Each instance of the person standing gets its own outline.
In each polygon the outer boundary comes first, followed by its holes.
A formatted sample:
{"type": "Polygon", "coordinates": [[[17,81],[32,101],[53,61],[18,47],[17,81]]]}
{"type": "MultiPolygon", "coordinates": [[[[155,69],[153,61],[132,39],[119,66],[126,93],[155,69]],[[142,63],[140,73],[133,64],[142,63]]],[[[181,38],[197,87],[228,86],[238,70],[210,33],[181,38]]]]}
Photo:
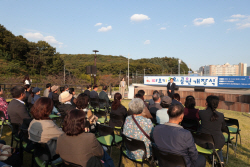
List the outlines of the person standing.
{"type": "Polygon", "coordinates": [[[171,78],[169,83],[167,85],[167,90],[168,96],[172,98],[172,97],[174,94],[174,92],[176,85],[173,81],[173,78],[171,78]]]}
{"type": "Polygon", "coordinates": [[[126,82],[123,77],[121,81],[120,82],[120,86],[119,84],[121,94],[124,100],[125,95],[124,97],[125,94],[126,82]]]}

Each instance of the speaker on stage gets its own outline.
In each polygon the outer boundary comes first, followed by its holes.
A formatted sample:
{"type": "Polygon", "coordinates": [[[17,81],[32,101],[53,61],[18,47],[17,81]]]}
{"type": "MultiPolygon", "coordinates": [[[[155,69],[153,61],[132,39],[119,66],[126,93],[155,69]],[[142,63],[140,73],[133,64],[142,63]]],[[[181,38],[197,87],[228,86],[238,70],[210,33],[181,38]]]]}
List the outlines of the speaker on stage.
{"type": "Polygon", "coordinates": [[[201,86],[196,86],[195,88],[194,86],[194,91],[197,92],[205,92],[205,87],[201,86]]]}

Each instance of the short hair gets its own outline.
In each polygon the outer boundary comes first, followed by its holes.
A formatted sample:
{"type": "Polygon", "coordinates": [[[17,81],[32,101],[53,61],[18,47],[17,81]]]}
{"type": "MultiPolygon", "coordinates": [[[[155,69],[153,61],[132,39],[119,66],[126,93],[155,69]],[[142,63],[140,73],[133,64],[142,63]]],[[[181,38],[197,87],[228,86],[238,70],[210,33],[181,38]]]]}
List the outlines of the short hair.
{"type": "Polygon", "coordinates": [[[191,96],[187,96],[185,102],[185,107],[189,109],[195,109],[196,101],[195,103],[195,98],[194,97],[190,95],[191,96]]]}
{"type": "Polygon", "coordinates": [[[36,120],[41,120],[50,119],[49,116],[51,113],[53,109],[54,105],[52,99],[45,97],[40,97],[38,100],[37,99],[31,109],[31,113],[36,120]]]}
{"type": "Polygon", "coordinates": [[[145,95],[145,91],[144,90],[140,90],[139,89],[138,94],[141,94],[143,97],[145,95]]]}
{"type": "Polygon", "coordinates": [[[88,95],[87,95],[83,93],[79,94],[76,100],[76,107],[79,109],[83,109],[87,108],[89,100],[89,99],[88,95]]]}
{"type": "Polygon", "coordinates": [[[97,85],[94,85],[93,88],[94,89],[98,87],[97,85]]]}
{"type": "Polygon", "coordinates": [[[162,108],[169,108],[171,104],[162,103],[162,101],[160,104],[162,108]]]}
{"type": "Polygon", "coordinates": [[[152,97],[154,102],[155,101],[156,101],[160,98],[160,94],[158,93],[154,93],[152,97]]]}
{"type": "Polygon", "coordinates": [[[48,88],[52,86],[51,83],[47,83],[49,84],[46,84],[46,88],[48,88]]]}
{"type": "Polygon", "coordinates": [[[135,98],[131,100],[129,104],[129,109],[131,110],[132,114],[141,114],[145,106],[144,101],[139,98],[135,98]]]}
{"type": "Polygon", "coordinates": [[[64,88],[65,90],[70,87],[67,85],[65,85],[64,88]]]}
{"type": "Polygon", "coordinates": [[[176,100],[180,101],[180,95],[178,93],[174,93],[172,97],[172,99],[176,99],[176,100]]]}
{"type": "Polygon", "coordinates": [[[170,78],[170,80],[173,80],[173,78],[170,78]]]}
{"type": "Polygon", "coordinates": [[[89,85],[86,87],[88,89],[92,87],[93,86],[89,85]]]}
{"type": "Polygon", "coordinates": [[[25,88],[22,86],[16,86],[14,87],[10,90],[10,91],[13,98],[17,98],[21,97],[22,96],[20,95],[25,93],[25,88]]]}
{"type": "Polygon", "coordinates": [[[102,90],[107,90],[107,86],[103,86],[102,90]]]}
{"type": "Polygon", "coordinates": [[[152,94],[158,93],[160,92],[156,90],[152,92],[154,93],[152,94]]]}
{"type": "Polygon", "coordinates": [[[65,135],[72,136],[76,136],[84,132],[85,132],[85,112],[82,110],[74,109],[70,111],[69,111],[66,116],[63,123],[63,126],[62,130],[67,134],[65,135]]]}
{"type": "Polygon", "coordinates": [[[184,109],[182,105],[178,104],[174,104],[170,106],[168,110],[169,119],[170,118],[172,118],[173,119],[178,117],[182,114],[184,113],[184,109]]]}
{"type": "Polygon", "coordinates": [[[60,87],[60,92],[63,93],[61,92],[65,91],[65,87],[60,87]]]}
{"type": "Polygon", "coordinates": [[[74,88],[69,88],[69,93],[72,94],[73,94],[74,90],[75,92],[74,88]]]}
{"type": "Polygon", "coordinates": [[[138,93],[135,95],[135,98],[139,98],[143,100],[144,100],[143,97],[144,96],[138,93]]]}

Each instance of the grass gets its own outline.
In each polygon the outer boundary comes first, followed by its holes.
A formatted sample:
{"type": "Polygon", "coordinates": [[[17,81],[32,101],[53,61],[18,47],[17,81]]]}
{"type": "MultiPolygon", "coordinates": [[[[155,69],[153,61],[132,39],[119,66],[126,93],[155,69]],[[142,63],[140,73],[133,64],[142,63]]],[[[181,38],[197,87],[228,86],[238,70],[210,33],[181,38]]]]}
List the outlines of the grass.
{"type": "MultiPolygon", "coordinates": [[[[230,147],[229,145],[229,159],[228,164],[225,165],[228,167],[250,167],[250,122],[250,114],[233,111],[228,110],[224,110],[218,109],[218,111],[224,113],[225,117],[234,118],[239,120],[240,127],[241,131],[241,135],[242,143],[241,145],[238,143],[236,155],[235,157],[234,152],[231,145],[230,147]]],[[[114,162],[115,166],[118,166],[120,152],[119,151],[119,147],[113,147],[112,152],[112,158],[114,162]]],[[[3,135],[1,139],[6,141],[9,146],[10,144],[11,136],[11,132],[9,128],[4,126],[3,135]]],[[[24,162],[23,166],[25,167],[30,166],[31,162],[31,155],[27,153],[24,153],[24,162]]],[[[134,166],[134,164],[130,161],[123,158],[121,166],[126,167],[134,166]]],[[[131,100],[123,100],[122,103],[124,106],[128,108],[128,104],[131,100]]],[[[223,149],[223,155],[225,158],[226,150],[226,146],[224,146],[223,149]]],[[[148,167],[151,165],[147,164],[144,166],[148,167]]],[[[199,107],[196,108],[203,109],[205,108],[199,107]]],[[[207,166],[212,166],[207,163],[206,167],[207,166]]],[[[233,143],[236,142],[234,138],[233,143]]]]}

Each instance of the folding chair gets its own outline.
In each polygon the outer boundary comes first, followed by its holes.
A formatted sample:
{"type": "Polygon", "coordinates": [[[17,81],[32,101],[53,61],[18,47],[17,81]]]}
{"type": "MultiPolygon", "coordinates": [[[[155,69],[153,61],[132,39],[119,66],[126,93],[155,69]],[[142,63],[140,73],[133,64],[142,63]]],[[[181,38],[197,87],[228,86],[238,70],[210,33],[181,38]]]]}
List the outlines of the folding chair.
{"type": "Polygon", "coordinates": [[[90,104],[93,112],[98,111],[100,107],[99,104],[99,100],[96,98],[90,98],[90,104]]]}
{"type": "Polygon", "coordinates": [[[162,151],[159,147],[158,148],[154,142],[152,145],[152,149],[153,157],[155,157],[157,158],[159,167],[166,167],[164,166],[171,167],[177,167],[175,166],[182,167],[187,167],[186,162],[183,156],[181,155],[176,154],[168,152],[162,151]]]}
{"type": "Polygon", "coordinates": [[[23,151],[27,152],[28,153],[32,154],[32,162],[31,167],[33,167],[34,163],[33,158],[34,147],[33,142],[32,143],[29,139],[28,129],[24,129],[20,128],[20,135],[19,133],[20,139],[20,156],[23,163],[23,151]]]}
{"type": "Polygon", "coordinates": [[[122,116],[117,115],[112,113],[110,113],[110,121],[111,119],[113,123],[117,124],[118,125],[114,127],[114,129],[120,131],[120,135],[121,133],[123,128],[124,122],[124,117],[122,116]]]}
{"type": "Polygon", "coordinates": [[[11,147],[13,147],[14,140],[16,143],[16,147],[17,149],[20,143],[20,138],[19,134],[20,128],[21,125],[17,123],[11,123],[12,134],[11,143],[11,147]]]}
{"type": "Polygon", "coordinates": [[[234,138],[233,136],[230,136],[230,133],[228,128],[226,125],[226,129],[223,130],[224,133],[223,134],[225,138],[225,143],[227,146],[226,159],[226,163],[228,163],[228,156],[229,144],[231,144],[233,148],[235,154],[235,150],[234,145],[233,145],[231,140],[235,139],[234,138]]]}
{"type": "Polygon", "coordinates": [[[237,148],[238,138],[238,134],[240,138],[240,145],[241,143],[241,138],[240,133],[241,129],[239,129],[239,123],[237,119],[229,118],[225,117],[224,119],[226,123],[226,124],[228,127],[230,133],[232,134],[236,134],[236,138],[235,151],[237,148]]]}
{"type": "Polygon", "coordinates": [[[197,151],[202,154],[209,155],[213,156],[212,157],[212,166],[214,167],[214,158],[215,158],[214,156],[215,154],[221,166],[222,167],[223,167],[222,162],[221,164],[221,160],[217,152],[218,150],[219,152],[219,149],[215,149],[214,145],[214,140],[212,135],[199,132],[192,132],[193,137],[196,144],[197,151]],[[208,146],[213,148],[210,149],[204,148],[204,146],[208,146]]]}
{"type": "MultiPolygon", "coordinates": [[[[35,166],[40,167],[52,167],[52,163],[53,159],[50,152],[48,145],[45,143],[38,143],[34,142],[34,154],[33,159],[35,166]],[[44,159],[43,161],[41,158],[42,156],[44,159]]],[[[60,163],[56,164],[54,165],[57,165],[62,164],[60,163]]]]}
{"type": "Polygon", "coordinates": [[[199,122],[197,120],[184,118],[181,123],[181,127],[182,125],[184,129],[197,131],[197,130],[199,126],[199,122]]]}
{"type": "Polygon", "coordinates": [[[108,148],[110,157],[111,157],[112,153],[112,146],[118,145],[118,144],[122,142],[122,137],[114,134],[114,128],[113,128],[109,126],[98,124],[97,125],[97,139],[101,145],[106,146],[108,148]]]}
{"type": "Polygon", "coordinates": [[[100,108],[100,110],[106,111],[108,114],[109,110],[108,103],[105,99],[99,99],[99,106],[104,106],[104,108],[100,108]]]}
{"type": "Polygon", "coordinates": [[[98,122],[102,124],[105,124],[107,121],[107,115],[106,111],[101,110],[97,110],[94,114],[98,117],[98,122]]]}
{"type": "Polygon", "coordinates": [[[122,135],[122,140],[123,138],[122,146],[120,148],[120,156],[119,163],[118,167],[122,166],[121,165],[122,157],[123,156],[137,164],[138,163],[142,165],[142,167],[144,166],[144,162],[145,164],[148,160],[147,159],[147,152],[145,144],[143,141],[135,139],[128,137],[123,134],[122,135]],[[142,150],[144,153],[141,159],[133,159],[129,157],[128,158],[127,151],[133,152],[131,151],[142,150]]]}

